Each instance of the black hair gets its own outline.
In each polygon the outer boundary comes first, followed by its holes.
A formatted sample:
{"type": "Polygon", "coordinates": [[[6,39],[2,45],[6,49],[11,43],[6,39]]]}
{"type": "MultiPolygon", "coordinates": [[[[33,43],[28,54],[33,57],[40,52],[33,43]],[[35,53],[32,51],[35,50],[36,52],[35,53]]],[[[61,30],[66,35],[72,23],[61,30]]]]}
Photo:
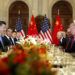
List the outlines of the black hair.
{"type": "Polygon", "coordinates": [[[17,33],[17,31],[15,30],[11,31],[17,33]]]}
{"type": "Polygon", "coordinates": [[[2,24],[6,25],[6,22],[4,21],[0,21],[0,26],[2,26],[2,24]]]}
{"type": "Polygon", "coordinates": [[[13,32],[13,29],[9,27],[6,29],[6,33],[8,30],[12,30],[13,32]]]}

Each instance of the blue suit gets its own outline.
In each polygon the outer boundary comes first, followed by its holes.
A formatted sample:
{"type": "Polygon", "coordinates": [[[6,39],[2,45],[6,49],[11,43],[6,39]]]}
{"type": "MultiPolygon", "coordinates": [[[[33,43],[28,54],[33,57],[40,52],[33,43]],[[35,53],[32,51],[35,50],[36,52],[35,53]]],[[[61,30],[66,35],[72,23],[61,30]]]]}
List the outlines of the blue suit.
{"type": "Polygon", "coordinates": [[[0,50],[4,52],[5,50],[4,39],[1,35],[0,37],[0,50]]]}

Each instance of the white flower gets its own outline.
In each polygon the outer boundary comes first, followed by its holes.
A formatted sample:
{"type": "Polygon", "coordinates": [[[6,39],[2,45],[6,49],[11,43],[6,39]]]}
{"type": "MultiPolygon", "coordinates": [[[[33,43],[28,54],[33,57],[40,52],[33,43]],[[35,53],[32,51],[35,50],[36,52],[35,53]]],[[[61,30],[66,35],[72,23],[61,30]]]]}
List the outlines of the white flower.
{"type": "Polygon", "coordinates": [[[30,36],[24,40],[29,43],[37,44],[36,38],[34,37],[30,36]]]}
{"type": "Polygon", "coordinates": [[[24,45],[25,41],[25,40],[22,36],[19,41],[16,42],[19,44],[24,45]]]}

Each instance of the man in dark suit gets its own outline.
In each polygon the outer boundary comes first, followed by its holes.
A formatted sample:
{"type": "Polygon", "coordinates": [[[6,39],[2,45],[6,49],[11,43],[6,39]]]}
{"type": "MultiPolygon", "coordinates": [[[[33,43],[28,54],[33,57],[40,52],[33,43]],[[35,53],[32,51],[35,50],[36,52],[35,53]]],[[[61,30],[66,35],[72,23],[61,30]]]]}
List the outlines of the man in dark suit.
{"type": "Polygon", "coordinates": [[[67,39],[63,37],[63,39],[62,37],[59,43],[60,47],[61,45],[63,49],[65,49],[66,45],[66,43],[67,39]]]}
{"type": "Polygon", "coordinates": [[[57,38],[59,39],[59,46],[61,46],[64,50],[66,46],[66,39],[67,41],[65,32],[61,31],[60,30],[57,34],[57,38]]]}
{"type": "Polygon", "coordinates": [[[18,32],[14,31],[12,33],[12,40],[14,46],[18,40],[17,39],[17,33],[18,32]]]}
{"type": "Polygon", "coordinates": [[[6,35],[4,37],[4,42],[5,46],[9,46],[13,45],[11,37],[12,37],[12,29],[10,28],[9,27],[6,31],[6,35]]]}
{"type": "Polygon", "coordinates": [[[70,35],[69,36],[67,39],[67,42],[65,51],[70,53],[74,53],[75,51],[75,23],[72,23],[69,28],[70,35]]]}
{"type": "Polygon", "coordinates": [[[6,50],[5,47],[6,49],[4,42],[4,37],[3,37],[6,27],[6,23],[4,21],[0,21],[0,49],[1,51],[5,51],[6,50]]]}
{"type": "Polygon", "coordinates": [[[71,33],[73,37],[71,43],[71,52],[75,52],[75,23],[74,23],[71,29],[71,33]]]}

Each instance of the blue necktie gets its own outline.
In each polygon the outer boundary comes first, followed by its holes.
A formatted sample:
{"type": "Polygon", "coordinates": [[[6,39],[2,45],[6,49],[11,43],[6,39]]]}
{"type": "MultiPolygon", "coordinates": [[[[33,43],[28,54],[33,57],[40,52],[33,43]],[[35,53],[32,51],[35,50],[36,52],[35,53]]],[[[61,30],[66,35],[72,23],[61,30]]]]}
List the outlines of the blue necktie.
{"type": "Polygon", "coordinates": [[[0,36],[0,41],[2,45],[2,46],[4,50],[4,44],[3,43],[2,36],[0,36]]]}

